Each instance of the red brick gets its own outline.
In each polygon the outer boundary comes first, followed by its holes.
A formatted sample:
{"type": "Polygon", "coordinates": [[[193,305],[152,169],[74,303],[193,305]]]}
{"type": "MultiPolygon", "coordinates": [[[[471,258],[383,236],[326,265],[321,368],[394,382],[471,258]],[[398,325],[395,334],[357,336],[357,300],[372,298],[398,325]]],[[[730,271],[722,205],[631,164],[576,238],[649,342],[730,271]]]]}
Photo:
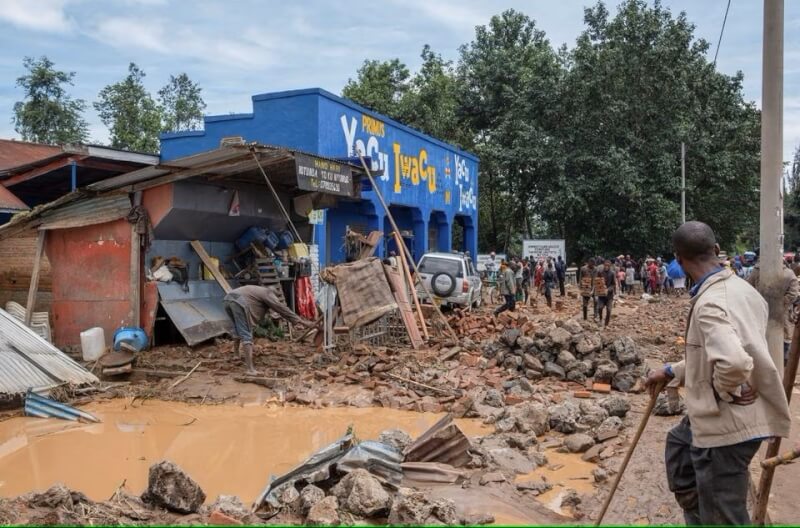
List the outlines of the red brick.
{"type": "Polygon", "coordinates": [[[576,390],[578,391],[574,391],[573,396],[576,398],[590,398],[592,397],[591,392],[583,390],[576,390]]]}
{"type": "Polygon", "coordinates": [[[214,510],[210,515],[208,521],[208,525],[219,525],[226,526],[243,525],[242,522],[227,515],[218,510],[214,510]]]}
{"type": "Polygon", "coordinates": [[[599,383],[594,383],[592,389],[595,392],[606,393],[610,393],[611,391],[611,387],[609,384],[599,383]]]}

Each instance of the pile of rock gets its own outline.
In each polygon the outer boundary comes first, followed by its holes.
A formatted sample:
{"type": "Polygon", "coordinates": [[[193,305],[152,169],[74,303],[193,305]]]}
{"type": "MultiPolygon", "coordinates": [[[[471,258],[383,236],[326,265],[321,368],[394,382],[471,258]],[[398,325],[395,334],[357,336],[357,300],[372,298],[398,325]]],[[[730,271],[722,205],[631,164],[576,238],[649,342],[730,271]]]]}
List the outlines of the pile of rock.
{"type": "Polygon", "coordinates": [[[484,344],[483,355],[489,362],[489,366],[497,365],[522,374],[529,380],[535,381],[545,377],[550,377],[582,383],[590,379],[596,383],[607,383],[617,390],[625,392],[634,392],[642,389],[641,378],[645,375],[644,355],[629,336],[609,339],[597,332],[587,331],[575,319],[559,320],[548,328],[536,329],[532,334],[526,335],[519,329],[513,328],[505,330],[498,339],[484,344]]]}

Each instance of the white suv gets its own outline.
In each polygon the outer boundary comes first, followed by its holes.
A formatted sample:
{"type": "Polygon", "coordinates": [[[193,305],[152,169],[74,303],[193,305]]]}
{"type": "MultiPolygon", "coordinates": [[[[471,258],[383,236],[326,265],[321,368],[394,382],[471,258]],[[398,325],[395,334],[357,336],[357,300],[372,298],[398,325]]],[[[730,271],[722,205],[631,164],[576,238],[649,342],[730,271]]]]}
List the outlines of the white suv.
{"type": "Polygon", "coordinates": [[[457,305],[467,308],[480,307],[482,283],[471,259],[462,253],[449,253],[438,252],[424,254],[419,262],[418,267],[420,278],[434,297],[430,300],[420,284],[417,288],[420,300],[424,302],[433,302],[440,304],[457,305]]]}

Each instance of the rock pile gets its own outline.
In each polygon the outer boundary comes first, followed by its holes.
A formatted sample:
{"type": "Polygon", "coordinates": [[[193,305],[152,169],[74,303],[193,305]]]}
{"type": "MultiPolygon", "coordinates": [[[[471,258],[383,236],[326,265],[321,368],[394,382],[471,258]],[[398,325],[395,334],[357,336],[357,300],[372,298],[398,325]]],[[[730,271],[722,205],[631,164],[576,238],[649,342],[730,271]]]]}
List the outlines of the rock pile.
{"type": "Polygon", "coordinates": [[[641,379],[645,375],[644,355],[630,337],[624,336],[612,340],[604,338],[600,333],[586,330],[574,319],[556,321],[554,325],[525,334],[519,328],[511,328],[504,331],[497,340],[485,343],[483,347],[483,355],[489,362],[489,366],[501,366],[510,371],[522,373],[528,380],[535,381],[547,376],[584,384],[590,378],[593,382],[610,384],[614,389],[624,392],[635,392],[643,389],[641,379]]]}

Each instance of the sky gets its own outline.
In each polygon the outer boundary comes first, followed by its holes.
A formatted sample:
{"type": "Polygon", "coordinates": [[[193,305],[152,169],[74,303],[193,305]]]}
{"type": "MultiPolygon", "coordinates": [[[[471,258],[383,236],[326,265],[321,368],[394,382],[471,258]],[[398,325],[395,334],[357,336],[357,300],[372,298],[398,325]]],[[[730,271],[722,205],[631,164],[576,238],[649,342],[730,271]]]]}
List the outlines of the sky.
{"type": "MultiPolygon", "coordinates": [[[[555,47],[565,43],[571,48],[583,28],[583,8],[594,3],[586,0],[352,0],[341,2],[326,0],[285,1],[258,0],[0,0],[0,138],[18,137],[11,122],[14,102],[23,98],[14,81],[23,74],[22,57],[47,55],[59,69],[77,73],[71,95],[87,100],[91,141],[107,142],[108,133],[91,106],[101,88],[126,76],[128,63],[135,62],[146,72],[145,85],[154,94],[174,74],[185,72],[201,85],[209,114],[250,112],[252,94],[317,86],[338,94],[366,58],[383,60],[398,57],[414,71],[421,62],[419,55],[425,43],[448,59],[457,59],[459,46],[472,40],[477,25],[485,25],[491,16],[512,7],[533,18],[555,47]]],[[[762,1],[755,0],[732,0],[716,66],[724,73],[744,72],[744,97],[760,106],[761,88],[762,1]]],[[[784,158],[788,161],[800,140],[800,0],[785,1],[784,158]]],[[[696,36],[710,41],[710,61],[716,51],[727,0],[662,0],[662,4],[677,14],[683,10],[696,26],[696,36]]],[[[605,3],[614,14],[618,0],[609,0],[605,3]]]]}

